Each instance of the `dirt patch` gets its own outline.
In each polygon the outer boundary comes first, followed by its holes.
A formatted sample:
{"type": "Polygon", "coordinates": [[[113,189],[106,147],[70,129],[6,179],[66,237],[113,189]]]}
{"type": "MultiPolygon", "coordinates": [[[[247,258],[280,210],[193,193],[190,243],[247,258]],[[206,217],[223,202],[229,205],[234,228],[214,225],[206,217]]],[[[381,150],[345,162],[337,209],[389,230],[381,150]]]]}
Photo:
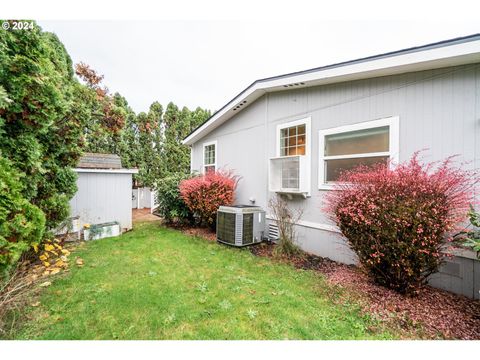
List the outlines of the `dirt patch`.
{"type": "Polygon", "coordinates": [[[216,241],[216,235],[215,231],[209,228],[200,227],[184,225],[176,224],[169,224],[168,227],[178,230],[187,235],[204,238],[205,239],[209,241],[216,241]]]}
{"type": "Polygon", "coordinates": [[[133,222],[146,222],[159,221],[162,219],[161,218],[155,215],[150,212],[151,208],[145,208],[143,209],[132,209],[132,218],[133,222]]]}
{"type": "MultiPolygon", "coordinates": [[[[325,274],[330,274],[336,271],[341,267],[349,268],[349,267],[353,268],[355,266],[338,263],[329,259],[318,256],[312,254],[304,253],[303,256],[289,257],[281,257],[275,256],[275,259],[285,262],[293,264],[295,267],[307,270],[316,270],[321,272],[325,274]]],[[[263,243],[258,245],[250,247],[250,251],[255,255],[273,258],[274,256],[273,251],[275,246],[276,245],[272,244],[263,243]]]]}
{"type": "Polygon", "coordinates": [[[209,229],[201,228],[186,228],[181,230],[183,232],[182,233],[193,236],[200,237],[213,242],[216,241],[216,234],[213,230],[209,229]]]}
{"type": "MultiPolygon", "coordinates": [[[[298,268],[318,271],[324,274],[330,283],[349,290],[348,293],[357,299],[365,312],[371,314],[384,321],[389,322],[402,329],[414,329],[421,326],[427,338],[463,339],[480,340],[480,301],[471,299],[445,291],[427,286],[422,289],[417,297],[406,296],[376,284],[356,266],[341,264],[329,259],[306,253],[304,256],[291,258],[275,258],[275,260],[291,263],[298,268]]],[[[251,252],[256,255],[273,258],[274,245],[262,244],[251,248],[251,252]]]]}

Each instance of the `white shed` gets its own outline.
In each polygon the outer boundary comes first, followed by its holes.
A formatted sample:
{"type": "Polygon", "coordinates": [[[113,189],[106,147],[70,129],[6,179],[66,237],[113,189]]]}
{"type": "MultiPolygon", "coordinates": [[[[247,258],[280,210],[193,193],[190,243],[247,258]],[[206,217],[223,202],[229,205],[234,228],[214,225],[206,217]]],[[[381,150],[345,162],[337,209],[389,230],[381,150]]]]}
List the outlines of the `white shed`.
{"type": "Polygon", "coordinates": [[[116,221],[119,222],[122,230],[127,230],[132,228],[132,174],[138,173],[138,169],[128,169],[122,168],[120,157],[113,154],[86,153],[80,160],[78,167],[74,169],[78,175],[77,184],[78,190],[74,197],[70,200],[71,216],[74,217],[79,216],[80,226],[86,224],[97,224],[116,221]]]}

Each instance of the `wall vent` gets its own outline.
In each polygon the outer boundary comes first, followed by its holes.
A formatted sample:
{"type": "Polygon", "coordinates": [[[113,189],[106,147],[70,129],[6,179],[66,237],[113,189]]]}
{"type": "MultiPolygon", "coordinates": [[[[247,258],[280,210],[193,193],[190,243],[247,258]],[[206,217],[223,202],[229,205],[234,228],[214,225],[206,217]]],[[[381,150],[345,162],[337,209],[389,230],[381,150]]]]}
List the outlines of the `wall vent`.
{"type": "Polygon", "coordinates": [[[305,85],[305,83],[303,82],[299,82],[301,83],[295,83],[284,85],[282,86],[286,88],[293,87],[297,87],[305,85]]]}
{"type": "Polygon", "coordinates": [[[237,106],[233,108],[233,111],[235,111],[239,109],[248,102],[245,100],[243,101],[237,105],[237,106]]]}
{"type": "Polygon", "coordinates": [[[270,223],[268,229],[268,239],[271,241],[277,241],[279,238],[279,231],[278,226],[274,223],[270,223]]]}

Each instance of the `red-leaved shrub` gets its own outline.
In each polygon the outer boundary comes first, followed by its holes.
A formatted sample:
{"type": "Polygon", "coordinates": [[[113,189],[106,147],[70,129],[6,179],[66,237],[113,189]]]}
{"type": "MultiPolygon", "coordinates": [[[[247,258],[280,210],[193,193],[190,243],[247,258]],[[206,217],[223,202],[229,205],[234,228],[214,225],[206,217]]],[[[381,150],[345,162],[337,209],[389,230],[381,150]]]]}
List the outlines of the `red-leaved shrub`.
{"type": "Polygon", "coordinates": [[[470,204],[473,200],[473,187],[476,180],[476,174],[453,166],[451,157],[441,163],[421,164],[416,153],[409,162],[400,164],[392,168],[387,165],[379,165],[372,167],[360,167],[342,174],[334,190],[326,195],[326,210],[333,221],[337,224],[352,250],[357,254],[360,262],[377,283],[404,293],[414,294],[425,283],[428,276],[437,271],[445,255],[442,251],[451,239],[450,234],[465,220],[470,204]]]}
{"type": "Polygon", "coordinates": [[[190,210],[198,219],[201,224],[211,226],[215,224],[217,210],[219,206],[232,205],[234,201],[234,195],[238,179],[231,171],[220,170],[215,172],[211,171],[195,177],[181,181],[179,187],[181,196],[187,206],[190,210]]]}

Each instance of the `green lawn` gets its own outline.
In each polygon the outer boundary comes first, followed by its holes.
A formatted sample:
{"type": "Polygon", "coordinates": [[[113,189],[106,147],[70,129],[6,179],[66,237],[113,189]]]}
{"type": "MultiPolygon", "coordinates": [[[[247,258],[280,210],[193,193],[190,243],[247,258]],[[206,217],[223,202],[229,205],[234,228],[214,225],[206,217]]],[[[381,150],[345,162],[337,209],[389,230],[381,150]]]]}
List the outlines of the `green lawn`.
{"type": "Polygon", "coordinates": [[[373,320],[359,312],[355,304],[338,305],[331,299],[342,294],[326,282],[320,273],[301,270],[251,255],[249,251],[230,248],[198,238],[186,236],[177,231],[164,228],[156,223],[139,223],[134,230],[120,237],[89,242],[75,250],[70,257],[72,262],[70,271],[54,280],[50,287],[43,289],[39,300],[42,305],[25,310],[23,322],[13,336],[19,339],[365,339],[394,338],[393,334],[381,330],[373,320]],[[76,257],[81,257],[85,264],[82,268],[74,265],[76,257]]]}

